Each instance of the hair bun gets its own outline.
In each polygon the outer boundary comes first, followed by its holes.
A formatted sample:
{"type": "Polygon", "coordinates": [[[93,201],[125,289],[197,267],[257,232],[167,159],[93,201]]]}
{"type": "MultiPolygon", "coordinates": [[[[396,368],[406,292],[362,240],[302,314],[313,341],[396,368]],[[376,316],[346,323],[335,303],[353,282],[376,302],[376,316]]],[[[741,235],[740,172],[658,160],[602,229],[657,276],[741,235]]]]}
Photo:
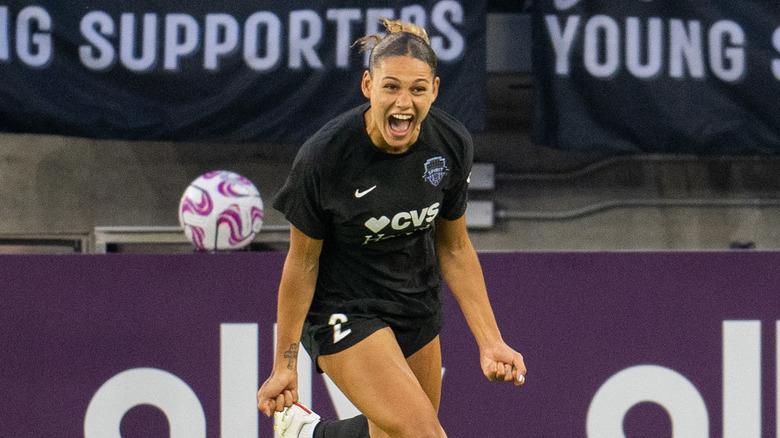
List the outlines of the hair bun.
{"type": "Polygon", "coordinates": [[[406,32],[414,34],[423,39],[426,43],[430,44],[430,41],[427,32],[423,27],[407,21],[391,20],[384,18],[379,21],[386,29],[388,33],[406,32]]]}

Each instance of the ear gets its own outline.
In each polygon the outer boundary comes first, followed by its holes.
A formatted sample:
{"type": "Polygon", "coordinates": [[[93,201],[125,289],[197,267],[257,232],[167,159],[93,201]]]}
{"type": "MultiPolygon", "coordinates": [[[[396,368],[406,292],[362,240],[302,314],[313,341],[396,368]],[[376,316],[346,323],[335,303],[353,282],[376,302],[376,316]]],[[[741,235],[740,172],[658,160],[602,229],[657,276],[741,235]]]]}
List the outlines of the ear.
{"type": "Polygon", "coordinates": [[[372,80],[370,74],[368,70],[366,70],[363,75],[361,82],[361,88],[362,92],[365,97],[370,99],[371,83],[372,80]]]}
{"type": "Polygon", "coordinates": [[[438,95],[439,89],[440,79],[439,77],[435,77],[433,81],[432,87],[433,87],[432,91],[433,95],[433,100],[435,101],[438,95]]]}

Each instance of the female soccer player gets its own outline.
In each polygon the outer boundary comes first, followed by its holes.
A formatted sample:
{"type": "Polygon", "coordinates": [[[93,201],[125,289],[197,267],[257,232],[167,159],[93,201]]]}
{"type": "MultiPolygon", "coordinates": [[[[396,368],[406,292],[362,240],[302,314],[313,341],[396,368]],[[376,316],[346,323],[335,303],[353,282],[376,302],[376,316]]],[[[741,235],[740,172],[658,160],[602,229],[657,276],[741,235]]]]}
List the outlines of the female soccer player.
{"type": "Polygon", "coordinates": [[[277,432],[281,437],[446,437],[437,417],[440,401],[442,364],[439,337],[442,321],[440,292],[442,276],[453,291],[479,347],[482,371],[489,380],[524,383],[526,370],[522,356],[503,341],[488,298],[481,268],[465,226],[466,194],[473,157],[473,141],[465,128],[448,114],[432,106],[438,94],[437,60],[423,28],[412,24],[385,20],[386,36],[373,35],[357,40],[364,50],[370,50],[369,68],[362,77],[361,88],[368,102],[331,120],[301,147],[287,181],[273,204],[291,223],[290,246],[283,270],[278,296],[278,340],[273,371],[258,391],[258,408],[268,416],[280,411],[277,432]],[[319,372],[326,372],[363,415],[348,420],[328,422],[297,403],[297,359],[299,341],[305,346],[319,372]]]}

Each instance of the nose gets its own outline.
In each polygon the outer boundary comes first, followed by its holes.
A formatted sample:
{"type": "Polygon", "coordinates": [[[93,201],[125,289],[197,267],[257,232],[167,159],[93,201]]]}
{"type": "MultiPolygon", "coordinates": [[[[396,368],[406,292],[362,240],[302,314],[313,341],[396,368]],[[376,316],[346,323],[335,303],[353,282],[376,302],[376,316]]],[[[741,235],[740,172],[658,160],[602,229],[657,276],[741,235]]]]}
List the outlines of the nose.
{"type": "Polygon", "coordinates": [[[399,109],[407,109],[411,107],[412,103],[411,93],[408,91],[401,91],[398,95],[396,99],[395,104],[399,109]]]}

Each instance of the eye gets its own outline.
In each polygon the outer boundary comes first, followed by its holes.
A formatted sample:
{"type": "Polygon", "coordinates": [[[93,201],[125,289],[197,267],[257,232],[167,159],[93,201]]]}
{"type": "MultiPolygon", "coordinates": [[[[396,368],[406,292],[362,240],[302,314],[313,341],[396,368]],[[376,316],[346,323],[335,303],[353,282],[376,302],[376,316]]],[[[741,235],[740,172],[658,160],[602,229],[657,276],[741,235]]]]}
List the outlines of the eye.
{"type": "Polygon", "coordinates": [[[384,85],[383,88],[392,91],[394,91],[398,89],[398,87],[396,84],[392,83],[388,83],[384,85]]]}

